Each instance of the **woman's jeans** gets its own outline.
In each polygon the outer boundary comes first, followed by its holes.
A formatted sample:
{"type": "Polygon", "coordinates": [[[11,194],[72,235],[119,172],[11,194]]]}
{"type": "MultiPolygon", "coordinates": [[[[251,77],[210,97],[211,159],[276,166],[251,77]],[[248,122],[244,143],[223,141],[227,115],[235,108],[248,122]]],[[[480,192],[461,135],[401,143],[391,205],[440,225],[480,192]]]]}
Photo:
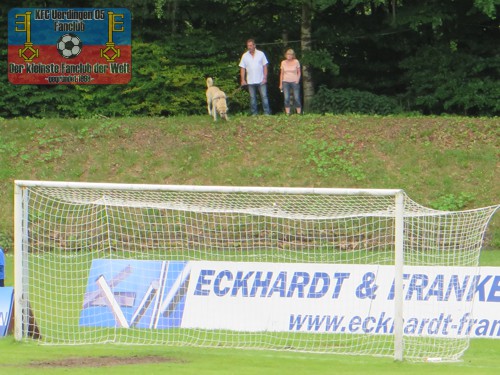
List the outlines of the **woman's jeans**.
{"type": "Polygon", "coordinates": [[[264,114],[269,115],[271,114],[267,92],[267,84],[248,84],[248,88],[250,96],[250,106],[252,116],[258,114],[257,92],[258,90],[261,98],[264,114]]]}
{"type": "Polygon", "coordinates": [[[294,103],[295,108],[301,108],[300,88],[300,84],[299,83],[289,82],[283,82],[282,85],[284,96],[284,102],[285,108],[290,108],[291,105],[290,100],[290,95],[293,91],[294,103]]]}

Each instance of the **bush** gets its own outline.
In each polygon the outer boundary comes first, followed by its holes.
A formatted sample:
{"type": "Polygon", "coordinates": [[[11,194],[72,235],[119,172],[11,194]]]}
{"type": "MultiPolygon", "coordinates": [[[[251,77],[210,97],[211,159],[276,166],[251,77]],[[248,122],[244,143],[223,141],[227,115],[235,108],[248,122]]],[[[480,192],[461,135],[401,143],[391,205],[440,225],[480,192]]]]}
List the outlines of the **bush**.
{"type": "Polygon", "coordinates": [[[438,210],[449,211],[458,211],[463,209],[476,198],[474,195],[469,193],[463,193],[463,192],[457,195],[453,194],[449,194],[438,197],[436,200],[430,203],[430,207],[438,210]]]}
{"type": "Polygon", "coordinates": [[[367,92],[350,89],[328,89],[322,86],[315,95],[311,107],[312,112],[319,113],[331,113],[340,114],[349,113],[385,115],[401,113],[402,109],[395,99],[386,96],[382,96],[367,92]]]}
{"type": "Polygon", "coordinates": [[[408,91],[406,95],[413,108],[427,114],[436,114],[451,113],[476,116],[498,116],[500,112],[500,89],[498,83],[499,72],[498,68],[500,61],[499,56],[483,57],[445,47],[425,46],[420,49],[416,55],[405,59],[401,64],[402,68],[406,70],[405,77],[407,81],[408,91]]]}

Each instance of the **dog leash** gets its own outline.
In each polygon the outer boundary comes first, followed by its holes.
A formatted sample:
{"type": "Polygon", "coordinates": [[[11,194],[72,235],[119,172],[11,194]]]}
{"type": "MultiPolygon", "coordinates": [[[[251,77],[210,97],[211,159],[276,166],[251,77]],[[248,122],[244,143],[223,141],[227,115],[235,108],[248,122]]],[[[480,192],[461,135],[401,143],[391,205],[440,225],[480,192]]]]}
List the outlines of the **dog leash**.
{"type": "Polygon", "coordinates": [[[241,85],[233,91],[230,96],[233,96],[238,92],[242,90],[246,90],[248,87],[248,85],[241,85]]]}

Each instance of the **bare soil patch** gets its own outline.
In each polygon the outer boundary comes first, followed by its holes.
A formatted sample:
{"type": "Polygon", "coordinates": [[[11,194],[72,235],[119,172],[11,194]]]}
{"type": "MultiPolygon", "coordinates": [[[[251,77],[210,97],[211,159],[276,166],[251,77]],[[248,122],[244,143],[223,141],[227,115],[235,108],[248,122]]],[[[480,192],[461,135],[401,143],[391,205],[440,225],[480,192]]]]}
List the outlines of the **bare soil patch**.
{"type": "Polygon", "coordinates": [[[135,356],[129,357],[107,356],[102,357],[82,357],[66,358],[58,360],[42,361],[31,362],[28,367],[37,368],[48,368],[52,367],[61,368],[100,367],[108,367],[129,365],[142,364],[149,364],[169,362],[179,362],[179,360],[173,358],[158,356],[135,356]]]}

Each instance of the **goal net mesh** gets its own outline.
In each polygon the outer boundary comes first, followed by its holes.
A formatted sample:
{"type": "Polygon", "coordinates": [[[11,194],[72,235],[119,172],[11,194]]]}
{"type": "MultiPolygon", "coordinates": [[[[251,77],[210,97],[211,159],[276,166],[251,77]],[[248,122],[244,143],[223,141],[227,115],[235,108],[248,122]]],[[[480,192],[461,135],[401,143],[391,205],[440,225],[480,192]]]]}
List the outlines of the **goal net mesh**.
{"type": "MultiPolygon", "coordinates": [[[[289,273],[288,286],[277,290],[278,281],[269,279],[267,287],[274,286],[274,296],[285,296],[292,274],[306,284],[304,277],[329,275],[329,267],[354,273],[360,267],[358,279],[366,282],[355,292],[358,297],[341,301],[331,298],[322,303],[344,304],[346,309],[360,316],[374,316],[369,291],[377,283],[365,278],[366,270],[380,267],[380,273],[395,266],[395,194],[379,194],[375,191],[338,191],[334,189],[227,189],[157,186],[86,184],[78,185],[22,184],[18,182],[16,244],[16,280],[22,284],[21,339],[37,338],[43,344],[92,344],[96,343],[157,344],[280,350],[343,354],[394,355],[395,346],[392,325],[380,317],[346,322],[339,318],[327,317],[329,330],[316,329],[324,316],[289,315],[288,326],[308,326],[310,331],[273,329],[272,324],[263,328],[244,324],[257,316],[270,322],[281,307],[272,297],[255,305],[242,298],[243,307],[225,313],[228,321],[238,321],[242,328],[216,324],[213,311],[194,311],[203,318],[184,326],[179,323],[180,305],[185,304],[187,285],[202,281],[195,292],[218,294],[229,291],[229,282],[233,276],[228,267],[264,266],[262,275],[283,275],[266,270],[288,266],[291,271],[302,267],[310,273],[289,273]],[[219,289],[208,290],[215,284],[215,277],[185,279],[174,268],[198,263],[222,265],[219,289]],[[158,282],[177,290],[175,296],[159,289],[158,282]]],[[[405,266],[422,266],[471,267],[475,273],[486,227],[497,206],[462,212],[445,212],[429,209],[417,204],[404,195],[403,240],[405,266]]],[[[403,336],[403,358],[417,361],[427,358],[458,359],[469,346],[469,337],[433,337],[415,329],[403,336]]],[[[252,293],[250,278],[256,274],[248,271],[234,297],[252,293]]],[[[329,293],[335,293],[334,284],[342,287],[342,272],[336,272],[329,293]]],[[[404,320],[413,314],[412,307],[404,306],[404,320]]],[[[472,312],[472,301],[463,301],[464,311],[472,312]]],[[[310,289],[290,290],[296,298],[310,289]]],[[[315,299],[303,297],[300,303],[315,303],[315,299]]],[[[254,294],[258,297],[265,294],[261,286],[254,294]]],[[[231,309],[231,305],[221,305],[221,309],[231,309]]]]}

